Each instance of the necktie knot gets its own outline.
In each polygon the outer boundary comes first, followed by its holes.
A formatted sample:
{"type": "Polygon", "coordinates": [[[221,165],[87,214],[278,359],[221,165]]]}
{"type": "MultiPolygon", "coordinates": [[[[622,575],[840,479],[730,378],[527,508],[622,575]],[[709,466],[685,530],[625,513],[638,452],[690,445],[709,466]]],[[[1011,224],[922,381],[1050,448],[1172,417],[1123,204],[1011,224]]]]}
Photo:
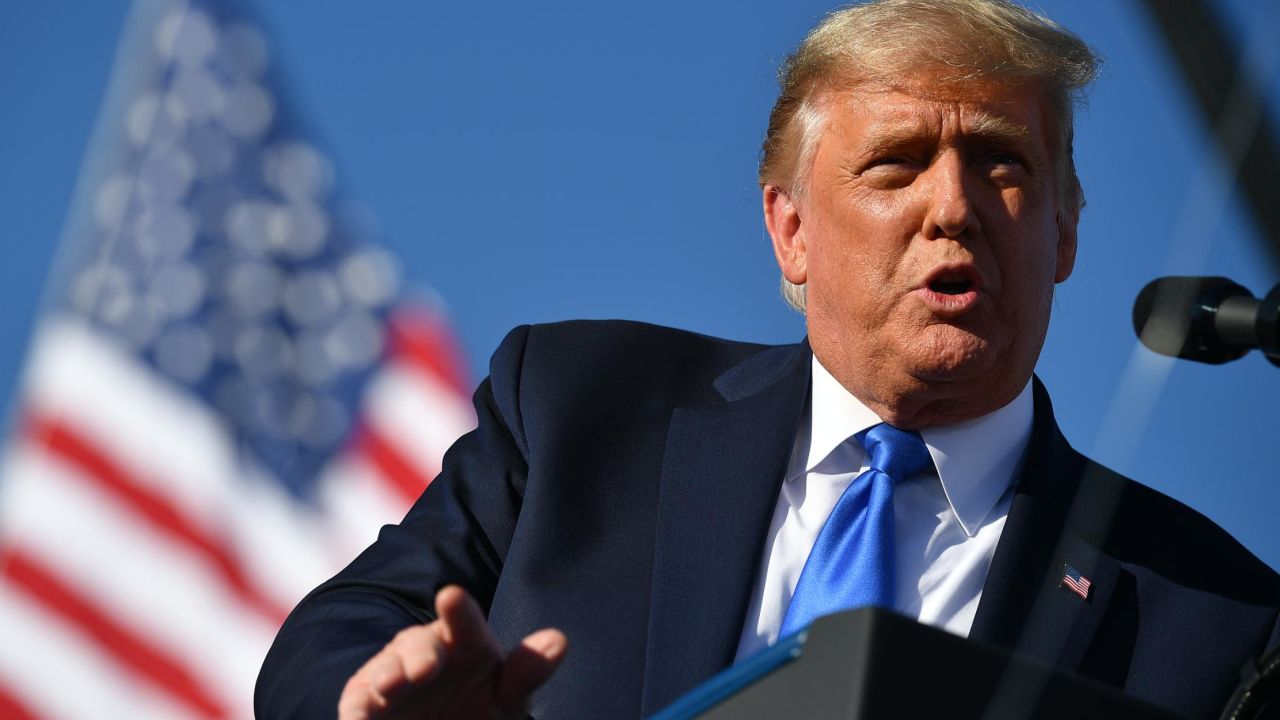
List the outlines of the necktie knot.
{"type": "Polygon", "coordinates": [[[886,474],[896,483],[921,472],[932,465],[932,460],[927,447],[917,431],[900,429],[886,423],[881,423],[858,435],[857,438],[870,457],[870,467],[886,474]]]}

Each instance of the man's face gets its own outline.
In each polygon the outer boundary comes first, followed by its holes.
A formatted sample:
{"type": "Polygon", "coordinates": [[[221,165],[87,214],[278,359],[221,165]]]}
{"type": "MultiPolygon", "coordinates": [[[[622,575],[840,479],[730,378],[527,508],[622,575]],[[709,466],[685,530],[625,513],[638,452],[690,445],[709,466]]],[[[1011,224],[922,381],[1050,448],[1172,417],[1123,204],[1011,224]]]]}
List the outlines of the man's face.
{"type": "Polygon", "coordinates": [[[949,85],[931,84],[930,73],[919,73],[891,86],[862,86],[828,93],[821,100],[828,121],[816,147],[806,193],[798,198],[770,186],[765,189],[765,215],[784,277],[806,287],[809,340],[819,360],[851,391],[889,422],[913,427],[958,421],[990,412],[1013,399],[1029,379],[1046,333],[1055,282],[1066,280],[1074,263],[1076,217],[1062,203],[1060,161],[1046,99],[1038,87],[979,80],[949,85]]]}

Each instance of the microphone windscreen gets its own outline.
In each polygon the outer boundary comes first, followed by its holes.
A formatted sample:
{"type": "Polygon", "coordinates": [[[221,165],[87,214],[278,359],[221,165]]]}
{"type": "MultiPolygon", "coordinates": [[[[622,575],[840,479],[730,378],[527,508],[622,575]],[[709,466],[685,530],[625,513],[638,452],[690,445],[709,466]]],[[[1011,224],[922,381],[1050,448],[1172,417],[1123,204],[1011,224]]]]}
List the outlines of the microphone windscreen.
{"type": "Polygon", "coordinates": [[[1138,293],[1133,310],[1134,329],[1143,344],[1159,354],[1218,365],[1241,357],[1245,351],[1227,345],[1219,338],[1214,327],[1214,317],[1223,300],[1238,295],[1252,296],[1248,290],[1226,278],[1220,277],[1164,277],[1151,281],[1138,293]]]}

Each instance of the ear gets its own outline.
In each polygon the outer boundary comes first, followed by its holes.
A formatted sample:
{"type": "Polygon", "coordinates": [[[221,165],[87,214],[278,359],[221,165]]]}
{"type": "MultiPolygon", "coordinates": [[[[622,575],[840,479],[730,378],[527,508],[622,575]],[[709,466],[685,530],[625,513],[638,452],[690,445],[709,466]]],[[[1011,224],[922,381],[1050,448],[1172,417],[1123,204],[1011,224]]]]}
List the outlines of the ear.
{"type": "Polygon", "coordinates": [[[1056,262],[1055,283],[1062,283],[1070,277],[1074,268],[1077,250],[1077,228],[1079,217],[1079,211],[1072,212],[1066,209],[1061,209],[1057,215],[1058,239],[1056,254],[1056,262]]]}
{"type": "Polygon", "coordinates": [[[806,244],[799,210],[788,193],[778,186],[770,184],[764,186],[762,193],[764,221],[768,232],[771,238],[776,260],[784,277],[793,284],[803,285],[807,279],[806,244]]]}

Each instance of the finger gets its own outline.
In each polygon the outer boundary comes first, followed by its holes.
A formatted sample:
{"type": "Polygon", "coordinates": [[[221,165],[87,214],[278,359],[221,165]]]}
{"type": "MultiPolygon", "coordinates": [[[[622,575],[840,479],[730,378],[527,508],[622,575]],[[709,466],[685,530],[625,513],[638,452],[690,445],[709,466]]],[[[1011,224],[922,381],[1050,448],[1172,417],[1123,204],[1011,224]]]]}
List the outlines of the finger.
{"type": "Polygon", "coordinates": [[[338,720],[369,720],[374,714],[385,708],[385,700],[379,696],[375,690],[366,684],[353,684],[353,681],[349,681],[341,694],[338,705],[338,720]]]}
{"type": "Polygon", "coordinates": [[[500,670],[494,693],[495,701],[504,713],[515,715],[523,712],[533,692],[549,678],[560,664],[567,651],[567,638],[560,630],[548,628],[536,632],[526,637],[507,657],[500,670]]]}
{"type": "Polygon", "coordinates": [[[347,681],[339,700],[339,717],[345,720],[363,720],[387,708],[388,704],[386,691],[394,688],[403,681],[402,665],[393,652],[385,648],[369,660],[347,681]]]}
{"type": "Polygon", "coordinates": [[[442,707],[480,693],[487,699],[491,694],[489,687],[502,660],[501,646],[492,633],[478,604],[459,586],[447,586],[436,594],[436,608],[441,639],[448,658],[432,685],[431,701],[441,703],[442,707]]]}
{"type": "Polygon", "coordinates": [[[447,647],[460,649],[468,653],[473,650],[483,651],[484,655],[492,655],[495,662],[501,655],[500,646],[489,628],[483,611],[471,596],[459,586],[451,585],[440,590],[435,597],[436,609],[439,620],[442,624],[442,638],[447,647]]]}
{"type": "MultiPolygon", "coordinates": [[[[383,652],[393,654],[400,664],[403,681],[414,684],[422,683],[429,680],[439,673],[446,660],[446,651],[442,637],[444,630],[442,623],[438,621],[429,624],[414,626],[401,630],[383,652]]],[[[384,691],[390,689],[380,683],[374,683],[377,688],[384,691]]]]}

